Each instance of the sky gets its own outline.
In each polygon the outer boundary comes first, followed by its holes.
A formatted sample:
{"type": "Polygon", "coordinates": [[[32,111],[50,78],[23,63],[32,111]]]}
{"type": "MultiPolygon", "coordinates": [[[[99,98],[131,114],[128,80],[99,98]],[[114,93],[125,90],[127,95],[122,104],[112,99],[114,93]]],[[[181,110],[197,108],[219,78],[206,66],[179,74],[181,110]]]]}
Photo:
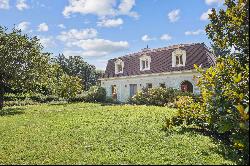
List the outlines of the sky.
{"type": "Polygon", "coordinates": [[[209,23],[208,16],[212,8],[218,9],[223,7],[223,0],[0,0],[0,26],[4,26],[10,29],[14,27],[21,29],[23,33],[27,33],[30,36],[37,36],[44,47],[43,51],[52,53],[52,56],[57,56],[60,52],[67,56],[81,56],[90,64],[95,65],[97,69],[105,70],[107,62],[110,59],[139,51],[144,48],[159,48],[169,46],[174,44],[197,43],[203,42],[210,47],[210,41],[205,33],[205,26],[209,23]]]}

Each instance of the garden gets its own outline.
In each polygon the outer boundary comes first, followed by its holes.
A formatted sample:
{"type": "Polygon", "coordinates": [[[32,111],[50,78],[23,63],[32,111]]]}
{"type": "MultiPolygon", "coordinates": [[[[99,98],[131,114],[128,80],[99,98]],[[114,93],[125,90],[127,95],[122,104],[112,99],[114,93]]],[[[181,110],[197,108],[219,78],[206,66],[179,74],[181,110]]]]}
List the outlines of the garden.
{"type": "Polygon", "coordinates": [[[37,37],[31,37],[14,28],[10,30],[0,26],[0,143],[0,164],[249,164],[249,0],[226,0],[224,9],[216,10],[212,9],[209,18],[210,22],[206,27],[206,34],[212,42],[210,51],[216,56],[216,64],[210,68],[194,67],[201,75],[194,78],[201,93],[197,95],[186,93],[170,88],[148,88],[138,92],[125,103],[121,103],[106,96],[106,92],[98,80],[104,74],[78,56],[65,57],[62,53],[56,56],[43,52],[43,47],[37,37]]]}
{"type": "Polygon", "coordinates": [[[198,132],[187,130],[182,130],[170,133],[165,131],[163,125],[165,122],[165,118],[171,118],[176,114],[177,110],[163,107],[153,106],[113,105],[90,103],[73,103],[71,104],[44,104],[24,106],[5,107],[0,116],[0,164],[103,164],[237,164],[239,161],[239,157],[233,149],[212,137],[198,132]]]}

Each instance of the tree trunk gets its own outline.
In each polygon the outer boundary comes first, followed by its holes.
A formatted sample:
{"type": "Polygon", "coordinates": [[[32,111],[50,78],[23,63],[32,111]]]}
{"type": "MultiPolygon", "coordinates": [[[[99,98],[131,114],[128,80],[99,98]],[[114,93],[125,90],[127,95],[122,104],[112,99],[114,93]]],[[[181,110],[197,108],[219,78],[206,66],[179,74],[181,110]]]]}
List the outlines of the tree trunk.
{"type": "Polygon", "coordinates": [[[0,110],[2,110],[4,101],[4,86],[2,82],[0,80],[0,110]]]}

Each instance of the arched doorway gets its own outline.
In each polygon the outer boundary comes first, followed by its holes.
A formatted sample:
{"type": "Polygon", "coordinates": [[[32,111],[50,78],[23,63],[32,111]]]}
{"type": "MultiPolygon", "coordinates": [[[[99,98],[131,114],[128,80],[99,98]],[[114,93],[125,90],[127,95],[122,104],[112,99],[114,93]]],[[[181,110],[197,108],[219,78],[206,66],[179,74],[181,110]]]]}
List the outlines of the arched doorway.
{"type": "Polygon", "coordinates": [[[183,81],[181,84],[181,88],[180,86],[181,90],[181,91],[185,92],[189,92],[193,93],[193,86],[191,82],[187,81],[183,81]]]}

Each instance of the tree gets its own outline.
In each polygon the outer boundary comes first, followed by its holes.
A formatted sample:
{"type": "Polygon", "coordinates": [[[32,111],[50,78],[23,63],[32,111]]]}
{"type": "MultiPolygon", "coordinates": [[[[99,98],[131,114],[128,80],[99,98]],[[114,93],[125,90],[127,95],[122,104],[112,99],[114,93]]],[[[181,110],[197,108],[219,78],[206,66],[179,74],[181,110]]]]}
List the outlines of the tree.
{"type": "Polygon", "coordinates": [[[206,30],[207,34],[213,43],[212,45],[215,53],[217,53],[216,65],[211,67],[208,69],[202,69],[195,65],[195,67],[201,75],[197,77],[197,85],[200,89],[202,98],[201,97],[201,102],[189,104],[188,107],[182,108],[181,106],[177,117],[173,117],[171,123],[177,125],[187,122],[198,126],[207,128],[226,137],[238,151],[238,153],[242,158],[244,163],[249,163],[249,54],[249,12],[249,0],[226,0],[225,3],[226,8],[220,10],[218,14],[214,8],[209,16],[211,22],[207,25],[206,30]],[[233,47],[238,53],[233,53],[230,51],[233,47]]]}
{"type": "Polygon", "coordinates": [[[207,34],[213,43],[213,47],[217,53],[220,53],[215,67],[212,67],[205,71],[201,69],[198,69],[202,76],[198,79],[198,86],[200,87],[203,99],[204,106],[210,117],[210,123],[213,130],[223,134],[227,133],[234,146],[242,152],[243,159],[248,163],[249,161],[249,88],[249,0],[226,0],[225,3],[226,9],[220,9],[218,14],[214,8],[209,16],[210,24],[207,25],[206,30],[207,34]],[[234,53],[231,51],[232,47],[236,52],[234,53]]]}
{"type": "Polygon", "coordinates": [[[68,99],[75,97],[78,94],[82,92],[82,87],[80,81],[81,80],[77,77],[70,76],[66,74],[63,74],[60,78],[60,80],[56,83],[58,84],[56,90],[58,96],[68,99]]]}
{"type": "Polygon", "coordinates": [[[50,58],[49,53],[42,53],[43,48],[39,41],[36,37],[31,38],[26,35],[21,33],[21,31],[16,29],[12,29],[8,34],[7,28],[0,27],[0,109],[4,108],[3,107],[3,98],[5,91],[7,87],[14,89],[25,89],[27,90],[36,88],[36,84],[37,85],[43,82],[46,77],[46,72],[49,67],[49,62],[50,58]]]}
{"type": "Polygon", "coordinates": [[[78,77],[81,79],[82,87],[84,87],[84,90],[88,90],[91,86],[96,85],[97,81],[98,77],[99,79],[100,73],[96,70],[95,66],[91,65],[84,61],[82,57],[78,56],[71,56],[68,58],[66,58],[63,54],[59,54],[55,61],[60,65],[64,72],[68,74],[70,76],[78,77]]]}
{"type": "Polygon", "coordinates": [[[226,9],[220,9],[218,13],[215,9],[212,9],[212,13],[209,15],[210,23],[206,27],[206,31],[208,36],[213,42],[213,46],[216,53],[219,53],[220,56],[229,55],[230,49],[234,49],[238,52],[231,56],[237,57],[241,63],[245,64],[249,64],[249,0],[226,0],[225,3],[226,9]]]}

